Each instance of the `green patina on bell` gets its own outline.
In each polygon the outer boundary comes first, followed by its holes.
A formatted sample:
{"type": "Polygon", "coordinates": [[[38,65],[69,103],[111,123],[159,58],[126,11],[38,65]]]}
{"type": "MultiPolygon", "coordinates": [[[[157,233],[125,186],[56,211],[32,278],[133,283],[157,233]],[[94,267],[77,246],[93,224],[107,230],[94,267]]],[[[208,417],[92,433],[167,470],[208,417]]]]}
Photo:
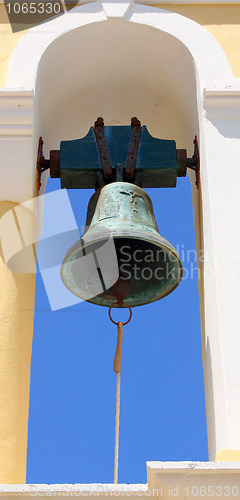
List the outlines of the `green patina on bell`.
{"type": "Polygon", "coordinates": [[[144,190],[133,184],[126,182],[113,182],[96,191],[89,201],[86,225],[82,238],[73,245],[66,254],[61,269],[61,277],[64,284],[72,293],[89,302],[108,307],[113,305],[117,307],[124,307],[124,302],[131,307],[147,304],[163,298],[174,290],[181,281],[183,271],[180,259],[174,247],[160,235],[153,212],[152,202],[144,190]]]}

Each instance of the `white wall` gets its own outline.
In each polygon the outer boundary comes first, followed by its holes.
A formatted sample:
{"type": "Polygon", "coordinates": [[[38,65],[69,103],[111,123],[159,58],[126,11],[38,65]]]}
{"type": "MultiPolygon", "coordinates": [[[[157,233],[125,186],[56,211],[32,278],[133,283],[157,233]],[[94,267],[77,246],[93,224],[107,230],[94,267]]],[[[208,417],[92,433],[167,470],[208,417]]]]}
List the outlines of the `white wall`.
{"type": "MultiPolygon", "coordinates": [[[[26,161],[27,178],[24,185],[13,155],[9,155],[2,169],[6,186],[11,186],[10,180],[14,172],[19,182],[19,190],[6,194],[21,202],[23,196],[32,196],[36,151],[39,135],[43,135],[45,156],[52,149],[59,148],[60,140],[78,138],[85,135],[97,116],[103,116],[107,125],[127,125],[134,114],[147,126],[150,133],[156,137],[176,139],[178,148],[187,148],[191,157],[193,139],[196,133],[199,139],[201,162],[201,184],[198,192],[193,181],[193,207],[198,251],[203,248],[208,260],[203,264],[201,280],[199,284],[202,330],[202,341],[206,396],[210,459],[214,460],[216,451],[227,448],[240,449],[240,428],[238,424],[240,405],[239,387],[240,383],[240,337],[238,333],[240,324],[239,291],[240,278],[239,251],[240,198],[238,190],[240,171],[237,167],[240,150],[239,126],[240,84],[234,77],[225,55],[215,39],[203,28],[192,21],[177,14],[147,6],[119,3],[98,2],[75,8],[68,13],[30,30],[20,41],[13,54],[9,72],[8,85],[14,88],[33,89],[35,93],[33,122],[32,163],[33,168],[30,175],[30,160],[26,161]],[[224,264],[222,257],[230,247],[233,251],[231,264],[234,268],[233,276],[223,272],[224,264]]],[[[1,145],[7,149],[4,137],[1,145]]]]}

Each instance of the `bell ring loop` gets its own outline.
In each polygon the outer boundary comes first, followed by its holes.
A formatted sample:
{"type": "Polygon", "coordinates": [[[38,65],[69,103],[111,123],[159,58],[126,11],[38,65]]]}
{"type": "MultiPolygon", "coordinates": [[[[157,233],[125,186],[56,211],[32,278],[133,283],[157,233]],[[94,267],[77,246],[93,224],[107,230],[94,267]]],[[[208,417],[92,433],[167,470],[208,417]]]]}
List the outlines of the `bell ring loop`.
{"type": "MultiPolygon", "coordinates": [[[[124,302],[124,304],[129,310],[129,316],[128,320],[124,323],[122,325],[124,326],[128,324],[131,320],[132,316],[132,311],[130,307],[127,303],[124,302]]],[[[117,304],[118,304],[118,301],[115,302],[110,306],[109,311],[109,317],[112,322],[113,323],[118,326],[118,324],[119,322],[114,321],[111,315],[111,311],[113,307],[117,304]]]]}

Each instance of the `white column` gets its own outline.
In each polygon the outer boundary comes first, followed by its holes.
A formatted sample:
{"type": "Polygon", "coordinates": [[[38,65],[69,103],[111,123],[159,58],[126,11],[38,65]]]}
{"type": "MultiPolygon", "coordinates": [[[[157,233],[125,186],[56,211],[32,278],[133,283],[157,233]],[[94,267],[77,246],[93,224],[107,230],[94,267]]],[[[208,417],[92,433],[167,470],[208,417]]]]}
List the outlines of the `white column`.
{"type": "Polygon", "coordinates": [[[239,165],[240,151],[240,91],[227,89],[221,91],[213,90],[205,91],[205,103],[206,115],[204,119],[204,130],[205,152],[201,157],[201,175],[203,242],[205,259],[203,267],[204,321],[205,332],[203,350],[204,370],[206,393],[207,418],[210,460],[240,460],[240,427],[239,423],[240,413],[240,169],[239,165]]]}

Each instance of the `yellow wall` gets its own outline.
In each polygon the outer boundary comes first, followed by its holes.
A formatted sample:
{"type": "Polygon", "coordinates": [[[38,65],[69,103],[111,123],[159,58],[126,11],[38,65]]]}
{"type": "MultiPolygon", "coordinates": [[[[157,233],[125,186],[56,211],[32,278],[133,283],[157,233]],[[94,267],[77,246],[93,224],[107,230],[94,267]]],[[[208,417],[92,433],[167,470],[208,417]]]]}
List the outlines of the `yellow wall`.
{"type": "MultiPolygon", "coordinates": [[[[1,381],[0,396],[0,441],[1,445],[0,462],[0,482],[20,483],[25,482],[28,409],[30,373],[30,367],[32,334],[34,311],[34,291],[35,275],[17,275],[7,270],[0,257],[0,281],[4,294],[0,295],[1,332],[0,341],[0,377],[1,381]]],[[[227,5],[225,6],[167,5],[158,6],[179,13],[199,23],[212,33],[225,51],[236,77],[240,77],[240,6],[227,5]]],[[[5,87],[11,55],[17,43],[27,31],[12,32],[4,4],[0,6],[0,86],[5,87]]],[[[14,205],[7,202],[0,204],[0,212],[4,213],[14,205]]]]}
{"type": "MultiPolygon", "coordinates": [[[[0,329],[0,445],[0,483],[26,483],[26,465],[29,397],[31,352],[35,299],[35,274],[26,274],[14,273],[7,269],[0,250],[0,316],[1,320],[0,329]]],[[[11,202],[0,202],[0,218],[9,210],[13,209],[17,205],[11,202]]],[[[30,215],[26,214],[28,220],[30,215]]]]}
{"type": "Polygon", "coordinates": [[[6,9],[4,5],[0,5],[0,87],[4,87],[6,84],[7,74],[11,55],[15,47],[18,42],[26,32],[28,30],[13,33],[11,27],[9,23],[7,14],[6,9]]]}
{"type": "MultiPolygon", "coordinates": [[[[232,67],[235,76],[240,78],[240,6],[234,5],[169,5],[165,4],[158,7],[176,12],[193,20],[206,28],[216,39],[220,44],[225,52],[232,67]]],[[[4,5],[0,5],[0,87],[4,87],[6,84],[7,73],[10,59],[12,52],[18,42],[27,30],[13,33],[11,29],[5,7],[4,5]]]]}
{"type": "Polygon", "coordinates": [[[166,4],[157,6],[160,8],[175,12],[191,19],[206,28],[215,38],[223,48],[231,66],[235,76],[240,78],[240,5],[168,5],[166,4]]]}

